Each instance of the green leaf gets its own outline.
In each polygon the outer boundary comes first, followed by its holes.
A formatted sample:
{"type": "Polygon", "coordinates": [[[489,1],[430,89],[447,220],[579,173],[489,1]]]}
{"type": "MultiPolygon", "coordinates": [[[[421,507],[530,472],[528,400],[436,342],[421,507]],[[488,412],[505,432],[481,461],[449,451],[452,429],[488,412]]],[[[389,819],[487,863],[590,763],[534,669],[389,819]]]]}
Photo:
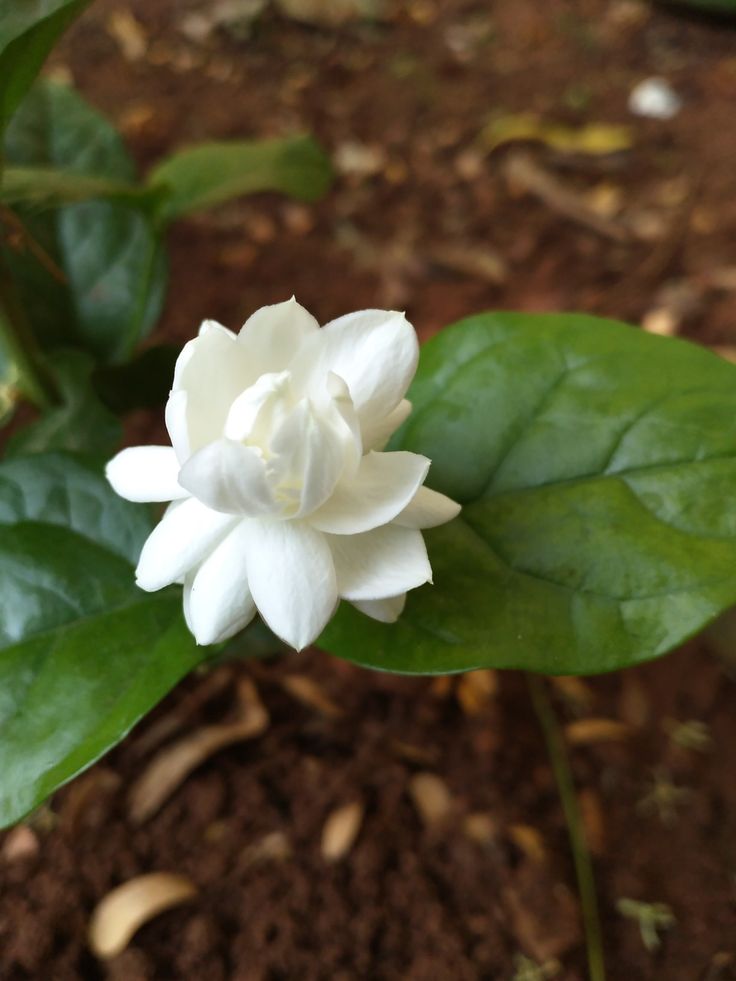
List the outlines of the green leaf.
{"type": "Polygon", "coordinates": [[[0,0],[0,134],[36,76],[55,42],[67,27],[88,5],[91,0],[4,0],[0,0]]]}
{"type": "Polygon", "coordinates": [[[132,565],[151,526],[148,508],[121,501],[90,461],[66,454],[47,454],[0,463],[0,770],[0,827],[17,821],[55,789],[90,764],[117,742],[183,675],[213,652],[196,646],[184,625],[178,589],[150,595],[136,589],[132,565]]]}
{"type": "Polygon", "coordinates": [[[18,821],[46,797],[113,747],[180,679],[207,656],[209,649],[196,647],[183,622],[180,596],[170,592],[149,595],[139,592],[117,608],[75,620],[0,651],[0,828],[18,821]]]}
{"type": "Polygon", "coordinates": [[[129,563],[82,536],[63,528],[35,522],[29,522],[3,528],[0,558],[0,649],[75,620],[125,604],[138,597],[129,563]]]}
{"type": "Polygon", "coordinates": [[[314,201],[325,193],[332,180],[332,170],[328,158],[312,137],[301,137],[263,141],[212,142],[181,151],[156,166],[148,177],[149,185],[155,188],[165,188],[169,193],[162,199],[160,217],[166,221],[248,194],[265,191],[278,191],[306,201],[314,201]]]}
{"type": "Polygon", "coordinates": [[[0,647],[26,641],[31,637],[84,617],[126,604],[139,597],[131,563],[135,562],[151,527],[149,509],[120,500],[91,460],[66,454],[57,453],[0,462],[0,647]]]}
{"type": "MultiPolygon", "coordinates": [[[[30,206],[16,209],[22,230],[13,248],[4,247],[5,260],[20,287],[22,298],[37,337],[45,347],[70,344],[83,347],[105,362],[124,360],[157,319],[162,303],[166,277],[164,251],[145,209],[121,200],[87,200],[42,213],[30,206]]],[[[43,81],[34,87],[19,109],[7,130],[5,148],[10,167],[53,168],[73,176],[130,185],[134,179],[134,166],[115,129],[71,89],[43,81]]]]}
{"type": "Polygon", "coordinates": [[[661,655],[697,632],[736,600],[736,367],[705,350],[681,341],[652,336],[615,322],[574,315],[485,314],[451,327],[423,347],[418,375],[409,395],[415,410],[391,445],[426,454],[433,462],[428,483],[463,503],[462,515],[448,525],[426,533],[435,585],[411,592],[405,612],[396,625],[377,624],[345,605],[319,642],[329,651],[368,666],[403,672],[452,672],[485,666],[523,668],[539,672],[585,674],[621,668],[661,655]]]}
{"type": "Polygon", "coordinates": [[[57,452],[18,457],[0,462],[0,526],[16,525],[21,522],[37,522],[71,530],[131,563],[137,562],[142,546],[152,527],[149,510],[120,498],[113,490],[99,468],[86,458],[68,453],[57,452]]]}
{"type": "Polygon", "coordinates": [[[91,358],[80,352],[63,351],[54,353],[51,368],[60,393],[61,403],[50,408],[37,420],[15,433],[7,443],[6,455],[34,454],[51,450],[69,450],[109,456],[120,442],[122,435],[122,428],[118,420],[100,401],[90,382],[93,365],[91,358]]]}

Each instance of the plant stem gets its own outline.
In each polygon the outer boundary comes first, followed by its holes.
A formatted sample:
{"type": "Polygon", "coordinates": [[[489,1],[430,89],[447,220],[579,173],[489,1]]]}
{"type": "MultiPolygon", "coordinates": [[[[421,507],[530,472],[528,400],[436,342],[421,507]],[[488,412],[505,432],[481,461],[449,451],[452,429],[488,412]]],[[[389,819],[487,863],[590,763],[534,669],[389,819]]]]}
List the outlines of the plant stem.
{"type": "Polygon", "coordinates": [[[574,782],[567,752],[557,718],[547,692],[544,679],[536,675],[526,674],[532,704],[542,730],[564,812],[574,864],[583,918],[589,975],[589,981],[606,981],[601,928],[592,863],[581,818],[574,782]]]}
{"type": "Polygon", "coordinates": [[[26,320],[25,313],[18,300],[13,281],[0,259],[0,346],[11,363],[15,364],[18,372],[18,388],[37,408],[45,408],[57,400],[53,382],[42,362],[35,339],[26,320]]]}

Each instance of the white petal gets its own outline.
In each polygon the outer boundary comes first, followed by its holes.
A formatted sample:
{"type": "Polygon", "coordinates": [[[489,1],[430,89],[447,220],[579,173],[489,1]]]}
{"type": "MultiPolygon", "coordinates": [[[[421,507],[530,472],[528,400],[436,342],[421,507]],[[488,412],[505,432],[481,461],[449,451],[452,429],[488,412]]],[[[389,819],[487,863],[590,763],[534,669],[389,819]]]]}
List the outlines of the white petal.
{"type": "Polygon", "coordinates": [[[380,600],[357,600],[352,603],[357,609],[372,618],[385,623],[392,623],[397,621],[405,606],[406,598],[406,592],[399,595],[380,600]]]}
{"type": "Polygon", "coordinates": [[[461,505],[444,495],[425,487],[420,487],[413,499],[394,519],[396,524],[409,528],[422,529],[435,527],[451,520],[461,512],[461,505]]]}
{"type": "Polygon", "coordinates": [[[404,509],[414,496],[426,477],[430,462],[427,458],[410,452],[401,451],[389,453],[372,452],[363,457],[354,478],[340,482],[331,496],[322,507],[309,516],[310,523],[320,530],[334,534],[351,535],[371,530],[389,522],[404,509]]]}
{"type": "Polygon", "coordinates": [[[194,454],[181,469],[178,482],[208,507],[220,512],[253,516],[273,512],[275,505],[266,477],[265,465],[259,451],[232,440],[220,439],[209,444],[194,454]]]}
{"type": "Polygon", "coordinates": [[[421,532],[392,525],[387,525],[359,535],[326,536],[334,559],[340,596],[351,601],[384,599],[407,591],[431,580],[431,569],[421,532]]]}
{"type": "Polygon", "coordinates": [[[181,388],[186,370],[198,347],[198,342],[196,338],[186,342],[177,358],[175,365],[174,376],[172,384],[172,390],[177,390],[181,388]]]}
{"type": "Polygon", "coordinates": [[[193,498],[172,504],[162,519],[145,542],[136,572],[138,586],[147,591],[154,591],[182,579],[189,571],[202,562],[212,549],[216,547],[237,519],[231,516],[209,509],[193,498]]]}
{"type": "Polygon", "coordinates": [[[187,429],[191,451],[194,452],[222,435],[230,406],[237,397],[256,380],[258,372],[250,362],[247,353],[234,334],[219,325],[211,326],[186,345],[180,356],[175,373],[174,390],[187,392],[186,411],[187,429]]]}
{"type": "Polygon", "coordinates": [[[297,521],[253,521],[244,522],[248,530],[248,576],[250,589],[260,614],[273,632],[294,648],[301,649],[316,640],[333,613],[337,603],[335,571],[330,550],[322,534],[297,521]]]}
{"type": "Polygon", "coordinates": [[[194,628],[191,616],[191,589],[194,578],[196,574],[196,569],[184,577],[183,586],[183,613],[186,624],[191,633],[194,634],[194,628]]]}
{"type": "Polygon", "coordinates": [[[227,438],[239,441],[249,440],[261,446],[266,446],[271,433],[283,422],[293,404],[289,397],[291,374],[287,371],[277,373],[266,373],[235,399],[230,408],[226,421],[224,434],[227,438]]]}
{"type": "Polygon", "coordinates": [[[171,447],[157,446],[140,446],[125,449],[116,455],[106,466],[106,476],[113,488],[121,497],[134,502],[159,502],[170,501],[187,497],[189,493],[177,482],[180,466],[175,453],[171,447]]]}
{"type": "Polygon", "coordinates": [[[279,371],[286,367],[304,340],[311,334],[319,332],[319,325],[315,318],[292,297],[289,301],[263,307],[250,316],[239,333],[239,344],[247,353],[258,374],[279,371]]]}
{"type": "Polygon", "coordinates": [[[205,319],[200,326],[198,333],[200,337],[210,331],[219,331],[233,339],[236,337],[235,333],[213,319],[205,319]]]}
{"type": "Polygon", "coordinates": [[[256,609],[248,584],[246,560],[247,538],[241,521],[208,556],[185,586],[185,606],[187,622],[198,644],[204,645],[217,643],[227,639],[243,629],[254,617],[256,609]]]}
{"type": "Polygon", "coordinates": [[[183,390],[177,390],[170,393],[165,410],[165,419],[168,432],[176,455],[180,463],[186,462],[191,452],[188,432],[187,413],[187,393],[183,390]]]}
{"type": "Polygon", "coordinates": [[[270,465],[271,479],[276,482],[276,497],[286,513],[294,518],[310,513],[320,506],[331,494],[343,470],[344,458],[343,441],[327,419],[320,415],[309,399],[303,399],[294,409],[274,437],[269,447],[275,456],[270,465]]]}
{"type": "Polygon", "coordinates": [[[292,365],[295,377],[306,391],[318,384],[329,370],[345,379],[364,431],[368,431],[396,407],[404,395],[416,370],[418,358],[418,343],[416,333],[403,314],[390,311],[366,310],[344,316],[328,324],[317,334],[307,338],[292,365]]]}
{"type": "Polygon", "coordinates": [[[351,474],[355,472],[363,455],[363,447],[360,421],[358,417],[346,382],[338,375],[331,371],[327,375],[325,390],[322,396],[312,394],[324,416],[337,432],[343,445],[344,465],[344,472],[351,474]]]}
{"type": "Polygon", "coordinates": [[[377,416],[363,428],[363,444],[366,449],[383,450],[387,442],[393,434],[411,413],[412,403],[406,399],[402,399],[394,409],[382,418],[377,416]]]}

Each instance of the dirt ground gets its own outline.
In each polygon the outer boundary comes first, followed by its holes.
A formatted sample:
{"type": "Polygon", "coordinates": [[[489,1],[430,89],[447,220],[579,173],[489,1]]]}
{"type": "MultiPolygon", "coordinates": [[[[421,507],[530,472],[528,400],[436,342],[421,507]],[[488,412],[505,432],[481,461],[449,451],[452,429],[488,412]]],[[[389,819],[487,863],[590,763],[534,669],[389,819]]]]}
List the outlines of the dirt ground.
{"type": "MultiPolygon", "coordinates": [[[[340,172],[333,192],[313,207],[263,195],[180,224],[171,232],[171,292],[157,338],[184,342],[206,316],[236,328],[255,307],[295,295],[322,320],[365,306],[404,308],[424,338],[464,315],[490,308],[592,311],[693,338],[731,355],[736,348],[736,27],[626,0],[409,0],[386,7],[377,21],[305,22],[269,7],[254,25],[228,15],[214,26],[214,3],[97,0],[52,62],[118,123],[143,169],[173,147],[208,138],[314,132],[330,151],[340,172]],[[635,118],[626,106],[633,85],[650,76],[664,76],[683,101],[679,113],[668,121],[635,118]],[[543,140],[510,140],[521,113],[547,123],[543,140]],[[581,153],[579,133],[609,148],[611,124],[629,127],[612,153],[581,153]]],[[[367,672],[315,652],[223,668],[184,683],[119,749],[65,790],[21,829],[0,837],[0,979],[135,981],[351,981],[584,980],[586,973],[579,904],[563,815],[543,740],[522,675],[482,673],[451,681],[398,678],[367,672]],[[263,732],[215,753],[167,795],[155,815],[136,819],[135,788],[150,761],[181,738],[236,715],[245,678],[253,683],[270,719],[263,732]],[[91,911],[113,885],[158,869],[186,875],[198,889],[193,899],[144,925],[121,955],[103,962],[90,953],[86,938],[91,911]]],[[[647,667],[605,678],[549,684],[565,732],[595,866],[609,981],[726,981],[736,978],[736,674],[701,642],[647,667]],[[658,939],[643,929],[634,912],[660,916],[658,939]]],[[[155,437],[162,420],[146,416],[133,423],[155,437]]]]}

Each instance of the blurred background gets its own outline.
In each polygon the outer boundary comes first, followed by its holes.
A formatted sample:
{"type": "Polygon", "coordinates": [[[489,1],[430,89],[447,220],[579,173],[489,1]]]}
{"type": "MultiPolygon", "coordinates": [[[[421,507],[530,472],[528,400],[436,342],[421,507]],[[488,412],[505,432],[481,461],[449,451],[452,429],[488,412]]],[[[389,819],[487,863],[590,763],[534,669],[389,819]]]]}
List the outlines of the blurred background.
{"type": "MultiPolygon", "coordinates": [[[[170,234],[172,287],[154,341],[185,342],[207,316],[236,329],[255,308],[294,295],[322,321],[362,307],[403,308],[424,339],[463,316],[489,309],[596,312],[736,354],[736,21],[637,0],[198,0],[97,0],[52,54],[47,73],[71,82],[118,126],[142,170],[175,148],[207,139],[313,133],[329,152],[338,179],[316,206],[262,194],[178,223],[170,234]]],[[[485,671],[451,679],[402,679],[363,671],[315,652],[216,668],[184,683],[124,744],[0,842],[0,978],[243,981],[340,979],[580,981],[586,977],[579,903],[562,810],[542,737],[522,677],[485,671]],[[193,899],[144,925],[120,955],[101,962],[86,945],[90,913],[110,888],[141,873],[161,870],[186,876],[197,887],[193,899]],[[262,713],[257,733],[217,742],[208,727],[232,716],[244,699],[262,713]],[[181,739],[191,740],[199,765],[181,781],[167,781],[181,739]]],[[[736,684],[725,652],[736,648],[720,631],[720,654],[705,638],[655,665],[596,680],[555,679],[552,689],[564,726],[597,875],[609,978],[723,981],[736,977],[736,684]]],[[[163,414],[136,414],[129,441],[159,441],[163,414]]]]}

